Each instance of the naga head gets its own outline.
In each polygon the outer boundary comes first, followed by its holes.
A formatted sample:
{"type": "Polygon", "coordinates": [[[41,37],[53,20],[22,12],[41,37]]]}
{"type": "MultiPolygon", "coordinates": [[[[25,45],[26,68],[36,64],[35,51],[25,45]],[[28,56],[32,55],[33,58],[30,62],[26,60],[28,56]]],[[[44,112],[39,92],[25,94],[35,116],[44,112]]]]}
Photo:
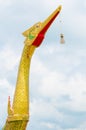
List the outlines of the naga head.
{"type": "Polygon", "coordinates": [[[44,38],[44,36],[50,26],[54,20],[60,12],[61,8],[61,6],[59,6],[45,21],[41,23],[42,22],[39,22],[34,25],[29,29],[24,32],[23,34],[26,38],[25,42],[24,43],[28,45],[33,45],[37,47],[39,46],[44,38]]]}
{"type": "Polygon", "coordinates": [[[39,22],[37,23],[23,33],[23,34],[26,38],[24,43],[30,45],[31,45],[36,37],[37,37],[42,25],[42,24],[43,23],[39,22]]]}

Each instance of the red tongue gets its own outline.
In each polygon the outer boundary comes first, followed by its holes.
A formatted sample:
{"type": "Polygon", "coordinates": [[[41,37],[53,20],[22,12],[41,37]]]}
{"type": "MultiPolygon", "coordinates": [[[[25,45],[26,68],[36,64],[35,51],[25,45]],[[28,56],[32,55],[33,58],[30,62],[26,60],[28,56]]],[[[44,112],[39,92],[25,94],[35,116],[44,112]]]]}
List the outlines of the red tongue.
{"type": "Polygon", "coordinates": [[[52,23],[59,13],[59,10],[57,13],[48,23],[43,29],[40,33],[43,34],[45,34],[48,29],[52,23]]]}
{"type": "Polygon", "coordinates": [[[40,45],[44,38],[44,35],[40,33],[39,33],[37,37],[33,43],[34,46],[38,47],[40,45]]]}

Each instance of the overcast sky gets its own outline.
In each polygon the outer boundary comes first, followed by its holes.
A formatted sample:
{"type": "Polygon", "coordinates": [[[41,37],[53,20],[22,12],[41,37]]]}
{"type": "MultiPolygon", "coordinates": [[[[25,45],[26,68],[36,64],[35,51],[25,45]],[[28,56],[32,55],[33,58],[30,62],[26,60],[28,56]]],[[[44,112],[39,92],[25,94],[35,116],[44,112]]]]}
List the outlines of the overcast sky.
{"type": "Polygon", "coordinates": [[[37,48],[32,58],[30,74],[30,121],[28,124],[27,130],[86,130],[86,0],[64,0],[66,1],[60,0],[30,0],[32,1],[26,0],[0,0],[0,130],[5,122],[7,115],[7,102],[9,94],[12,101],[16,83],[16,80],[19,63],[23,47],[24,38],[22,35],[22,33],[34,24],[39,21],[43,21],[60,5],[62,5],[62,10],[59,16],[57,17],[48,31],[43,42],[39,48],[37,48]],[[60,44],[60,33],[64,33],[65,44],[60,44]]]}

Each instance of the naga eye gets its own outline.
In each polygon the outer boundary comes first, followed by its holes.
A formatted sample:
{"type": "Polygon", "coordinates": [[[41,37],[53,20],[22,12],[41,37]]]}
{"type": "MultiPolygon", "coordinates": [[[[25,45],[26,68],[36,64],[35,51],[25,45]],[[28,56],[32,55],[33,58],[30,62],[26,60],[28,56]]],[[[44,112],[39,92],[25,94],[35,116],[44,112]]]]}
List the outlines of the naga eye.
{"type": "Polygon", "coordinates": [[[36,26],[38,29],[39,25],[39,24],[37,24],[36,26]]]}

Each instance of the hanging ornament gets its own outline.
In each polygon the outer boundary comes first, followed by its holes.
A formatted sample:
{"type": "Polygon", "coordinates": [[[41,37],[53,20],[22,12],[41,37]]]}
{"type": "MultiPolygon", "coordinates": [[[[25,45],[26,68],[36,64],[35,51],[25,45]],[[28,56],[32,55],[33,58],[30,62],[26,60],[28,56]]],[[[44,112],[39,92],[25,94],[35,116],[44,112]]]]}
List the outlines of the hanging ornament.
{"type": "Polygon", "coordinates": [[[61,32],[60,37],[60,43],[63,44],[65,43],[64,36],[61,32]]]}
{"type": "Polygon", "coordinates": [[[59,20],[60,26],[59,24],[60,30],[60,43],[63,44],[65,43],[64,36],[63,32],[62,34],[63,30],[62,27],[63,29],[63,23],[62,18],[60,13],[60,22],[59,20]]]}

